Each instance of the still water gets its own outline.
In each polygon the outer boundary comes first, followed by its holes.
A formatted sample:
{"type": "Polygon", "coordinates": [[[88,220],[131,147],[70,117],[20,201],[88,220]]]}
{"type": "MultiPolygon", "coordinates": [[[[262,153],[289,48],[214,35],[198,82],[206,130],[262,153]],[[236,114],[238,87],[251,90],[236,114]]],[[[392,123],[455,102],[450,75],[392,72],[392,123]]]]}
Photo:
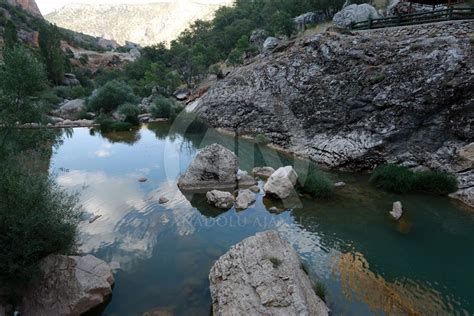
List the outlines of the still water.
{"type": "Polygon", "coordinates": [[[327,290],[327,300],[333,315],[448,315],[474,315],[474,212],[464,208],[448,198],[418,195],[394,195],[373,189],[367,184],[369,176],[343,173],[328,173],[335,182],[344,181],[348,186],[338,189],[335,199],[322,201],[303,196],[282,205],[266,199],[260,194],[252,207],[244,211],[218,211],[208,206],[203,195],[184,196],[177,187],[177,178],[188,166],[199,149],[211,143],[219,143],[238,153],[242,170],[250,171],[255,166],[269,165],[275,168],[290,163],[301,169],[307,163],[276,152],[270,148],[208,130],[206,134],[185,134],[174,131],[168,123],[155,123],[132,132],[101,135],[84,128],[74,129],[52,157],[51,170],[61,185],[79,195],[85,211],[80,227],[80,252],[93,254],[111,263],[115,269],[116,282],[110,302],[94,315],[152,315],[158,312],[180,315],[209,315],[211,310],[208,276],[211,265],[232,245],[260,231],[275,229],[296,248],[314,281],[323,282],[327,290]],[[387,216],[393,202],[402,201],[406,213],[402,222],[396,223],[387,216]],[[267,210],[275,206],[286,210],[274,215],[267,210]],[[161,196],[171,200],[163,205],[158,202],[161,196]],[[98,215],[102,216],[90,224],[89,219],[98,215]],[[149,181],[142,183],[137,180],[145,176],[149,181]]]}

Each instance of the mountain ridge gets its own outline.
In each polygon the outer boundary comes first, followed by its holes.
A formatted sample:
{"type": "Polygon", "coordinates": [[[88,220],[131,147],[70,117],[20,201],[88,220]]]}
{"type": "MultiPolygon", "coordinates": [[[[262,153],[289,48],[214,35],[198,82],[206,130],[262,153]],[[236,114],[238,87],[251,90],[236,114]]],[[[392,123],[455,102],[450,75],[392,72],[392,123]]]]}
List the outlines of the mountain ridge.
{"type": "Polygon", "coordinates": [[[70,4],[44,16],[47,20],[60,26],[71,30],[116,41],[121,44],[130,41],[146,46],[162,42],[169,42],[174,39],[194,21],[200,19],[207,20],[213,17],[215,10],[224,5],[230,5],[234,0],[223,0],[208,2],[188,0],[176,0],[178,1],[159,2],[144,4],[70,4]]]}

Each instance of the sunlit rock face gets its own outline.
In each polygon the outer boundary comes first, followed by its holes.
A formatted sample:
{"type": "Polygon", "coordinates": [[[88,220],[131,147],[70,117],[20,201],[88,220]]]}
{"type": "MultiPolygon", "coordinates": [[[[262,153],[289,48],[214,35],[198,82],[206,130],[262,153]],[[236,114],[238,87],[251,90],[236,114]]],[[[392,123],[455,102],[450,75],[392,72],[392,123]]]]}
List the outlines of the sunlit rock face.
{"type": "Polygon", "coordinates": [[[231,5],[234,0],[174,0],[170,1],[158,1],[154,3],[133,5],[125,4],[101,5],[71,4],[45,16],[47,20],[62,27],[87,34],[114,40],[121,44],[130,41],[144,46],[173,40],[193,22],[197,20],[207,20],[213,17],[215,10],[224,5],[231,5]]]}
{"type": "Polygon", "coordinates": [[[14,6],[19,6],[31,14],[35,15],[36,16],[42,16],[42,15],[35,1],[36,0],[8,0],[8,3],[14,6]]]}

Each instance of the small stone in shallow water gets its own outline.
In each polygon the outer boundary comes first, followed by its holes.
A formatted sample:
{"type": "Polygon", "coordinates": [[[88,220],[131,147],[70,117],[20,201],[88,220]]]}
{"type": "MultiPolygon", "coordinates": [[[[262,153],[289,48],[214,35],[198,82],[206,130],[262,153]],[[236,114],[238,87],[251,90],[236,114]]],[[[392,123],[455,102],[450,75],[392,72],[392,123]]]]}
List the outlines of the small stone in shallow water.
{"type": "Polygon", "coordinates": [[[147,181],[148,179],[144,177],[140,178],[137,180],[142,183],[147,181]]]}
{"type": "Polygon", "coordinates": [[[89,219],[89,223],[93,223],[94,222],[102,216],[103,215],[97,215],[93,216],[93,217],[89,219]]]}
{"type": "Polygon", "coordinates": [[[338,188],[336,187],[342,187],[346,186],[346,183],[344,182],[338,182],[334,184],[334,187],[338,188]]]}
{"type": "Polygon", "coordinates": [[[402,205],[400,201],[398,201],[393,203],[393,207],[391,212],[389,212],[392,217],[396,220],[399,220],[402,216],[403,214],[402,205]]]}
{"type": "Polygon", "coordinates": [[[169,202],[169,199],[165,197],[160,197],[159,200],[159,204],[164,204],[169,202]]]}

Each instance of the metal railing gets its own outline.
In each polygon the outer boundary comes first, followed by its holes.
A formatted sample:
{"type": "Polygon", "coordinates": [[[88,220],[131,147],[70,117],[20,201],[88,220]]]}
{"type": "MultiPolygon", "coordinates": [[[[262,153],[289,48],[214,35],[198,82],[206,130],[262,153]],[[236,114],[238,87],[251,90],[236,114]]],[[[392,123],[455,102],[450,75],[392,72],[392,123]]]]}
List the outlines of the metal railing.
{"type": "Polygon", "coordinates": [[[369,19],[365,21],[352,23],[348,28],[352,30],[373,29],[397,26],[401,26],[446,21],[455,20],[474,19],[474,7],[458,8],[451,7],[446,9],[427,12],[407,14],[383,18],[369,19]]]}

